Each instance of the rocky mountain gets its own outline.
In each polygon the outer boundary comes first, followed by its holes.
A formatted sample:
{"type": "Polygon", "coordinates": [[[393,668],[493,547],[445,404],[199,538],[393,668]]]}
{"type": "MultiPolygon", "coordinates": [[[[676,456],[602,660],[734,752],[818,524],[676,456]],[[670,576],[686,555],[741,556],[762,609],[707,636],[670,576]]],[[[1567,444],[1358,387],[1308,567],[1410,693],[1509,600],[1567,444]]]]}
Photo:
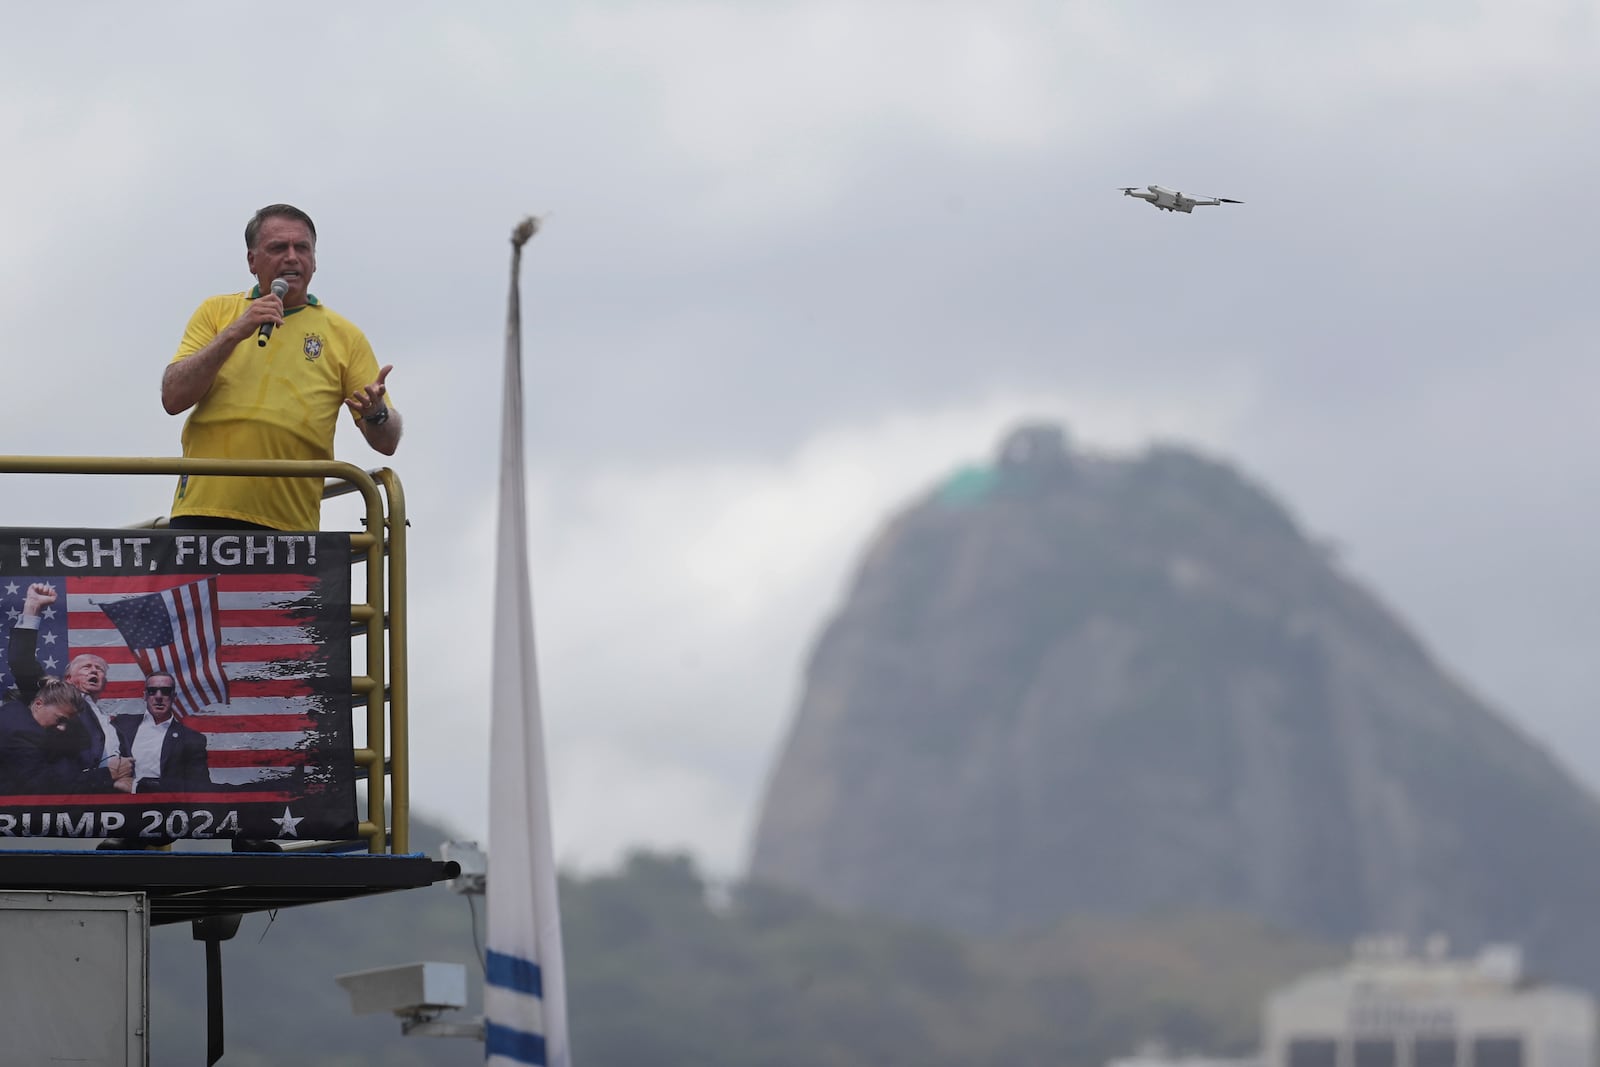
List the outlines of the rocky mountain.
{"type": "Polygon", "coordinates": [[[752,852],[751,876],[804,890],[831,904],[984,933],[1015,932],[1079,914],[1126,916],[1227,909],[1339,941],[1371,931],[1448,934],[1458,946],[1518,940],[1536,969],[1600,987],[1600,806],[1548,753],[1469,693],[1376,597],[1360,588],[1269,494],[1228,465],[1180,448],[1158,447],[1129,458],[1074,451],[1062,427],[1038,424],[1011,432],[990,464],[958,472],[892,519],[869,547],[845,601],[815,643],[793,727],[770,779],[752,852]]]}

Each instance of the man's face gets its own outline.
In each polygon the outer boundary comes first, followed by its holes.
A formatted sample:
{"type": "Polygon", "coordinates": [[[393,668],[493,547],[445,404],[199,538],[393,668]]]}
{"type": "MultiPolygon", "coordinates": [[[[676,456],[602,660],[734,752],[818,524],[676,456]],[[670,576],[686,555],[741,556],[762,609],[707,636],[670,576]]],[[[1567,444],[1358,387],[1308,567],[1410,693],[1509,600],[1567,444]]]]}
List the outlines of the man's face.
{"type": "Polygon", "coordinates": [[[170,676],[157,674],[147,678],[145,689],[145,703],[153,719],[158,723],[164,722],[172,713],[172,703],[174,691],[174,681],[170,676]]]}
{"type": "Polygon", "coordinates": [[[81,692],[92,697],[98,697],[104,688],[106,682],[107,664],[97,657],[85,657],[74,661],[66,673],[66,680],[81,692]]]}
{"type": "Polygon", "coordinates": [[[47,704],[40,698],[36,698],[30,707],[36,721],[48,730],[65,732],[71,719],[76,715],[76,709],[68,704],[47,704]]]}
{"type": "Polygon", "coordinates": [[[274,279],[282,277],[290,284],[284,299],[285,307],[295,307],[305,304],[309,285],[315,269],[315,242],[310,230],[304,223],[292,218],[274,216],[263,220],[257,234],[256,247],[248,251],[247,257],[250,271],[256,277],[262,294],[267,294],[274,279]]]}

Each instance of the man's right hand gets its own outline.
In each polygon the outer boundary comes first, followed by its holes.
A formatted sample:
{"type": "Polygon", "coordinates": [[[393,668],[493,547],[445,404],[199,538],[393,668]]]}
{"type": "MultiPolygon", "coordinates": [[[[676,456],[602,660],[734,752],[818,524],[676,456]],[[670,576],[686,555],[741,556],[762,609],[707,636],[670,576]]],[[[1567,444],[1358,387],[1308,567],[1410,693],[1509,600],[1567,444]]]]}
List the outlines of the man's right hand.
{"type": "Polygon", "coordinates": [[[276,328],[284,323],[284,306],[281,298],[269,291],[249,304],[229,328],[237,342],[245,340],[256,333],[263,324],[270,323],[276,328]]]}
{"type": "Polygon", "coordinates": [[[134,770],[134,762],[130,757],[115,756],[109,758],[106,762],[106,766],[115,787],[126,792],[132,789],[134,770]]]}
{"type": "Polygon", "coordinates": [[[52,604],[57,600],[57,595],[52,586],[46,583],[31,583],[27,590],[22,611],[23,616],[32,617],[39,616],[42,608],[47,605],[52,604]]]}
{"type": "Polygon", "coordinates": [[[220,329],[216,336],[195,352],[172,359],[164,368],[161,379],[161,397],[164,410],[170,415],[176,415],[188,410],[201,400],[212,387],[221,368],[234,351],[250,339],[262,326],[270,323],[275,327],[284,321],[282,298],[269,292],[250,302],[237,318],[220,329]]]}

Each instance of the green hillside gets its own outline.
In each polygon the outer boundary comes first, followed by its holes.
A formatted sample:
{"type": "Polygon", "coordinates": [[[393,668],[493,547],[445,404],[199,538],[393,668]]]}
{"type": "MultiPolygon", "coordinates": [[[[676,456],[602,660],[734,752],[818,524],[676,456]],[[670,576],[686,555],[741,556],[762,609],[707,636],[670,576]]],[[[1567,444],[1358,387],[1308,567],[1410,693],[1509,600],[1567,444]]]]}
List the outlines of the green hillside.
{"type": "MultiPolygon", "coordinates": [[[[1342,953],[1234,916],[1175,917],[1147,923],[1074,921],[1007,941],[970,939],[907,923],[832,913],[792,893],[749,884],[711,893],[688,857],[636,853],[619,871],[561,884],[574,1055],[581,1067],[862,1067],[1044,1064],[1095,1067],[1146,1038],[1163,1037],[1175,1048],[1223,1053],[1253,1048],[1262,993],[1309,968],[1335,963],[1342,953]]],[[[285,910],[273,920],[253,915],[223,949],[228,1032],[225,1067],[477,1064],[482,1046],[460,1039],[403,1038],[392,1017],[351,1017],[337,973],[427,959],[467,962],[479,998],[471,913],[465,898],[438,887],[403,894],[285,910]]],[[[173,1066],[204,1062],[203,948],[180,926],[158,928],[152,938],[152,1064],[173,1066]]],[[[417,827],[420,846],[436,852],[437,831],[417,827]]]]}

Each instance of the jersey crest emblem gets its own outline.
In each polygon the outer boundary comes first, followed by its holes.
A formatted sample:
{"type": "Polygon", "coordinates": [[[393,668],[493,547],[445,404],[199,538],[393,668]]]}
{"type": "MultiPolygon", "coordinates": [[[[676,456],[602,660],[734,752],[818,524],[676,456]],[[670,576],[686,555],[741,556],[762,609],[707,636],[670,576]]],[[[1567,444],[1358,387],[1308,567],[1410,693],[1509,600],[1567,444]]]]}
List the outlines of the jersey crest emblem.
{"type": "Polygon", "coordinates": [[[319,358],[322,353],[324,342],[320,335],[313,333],[305,335],[303,350],[306,361],[314,361],[319,358]]]}

